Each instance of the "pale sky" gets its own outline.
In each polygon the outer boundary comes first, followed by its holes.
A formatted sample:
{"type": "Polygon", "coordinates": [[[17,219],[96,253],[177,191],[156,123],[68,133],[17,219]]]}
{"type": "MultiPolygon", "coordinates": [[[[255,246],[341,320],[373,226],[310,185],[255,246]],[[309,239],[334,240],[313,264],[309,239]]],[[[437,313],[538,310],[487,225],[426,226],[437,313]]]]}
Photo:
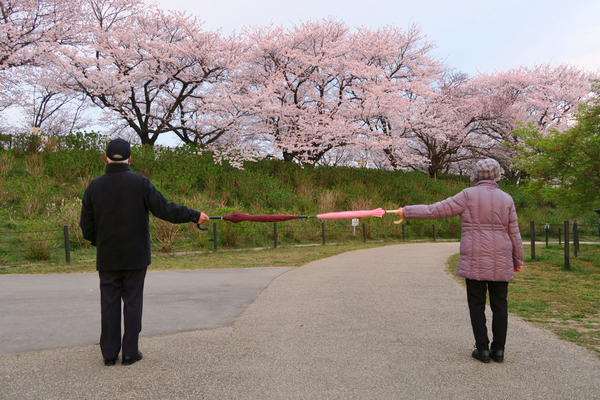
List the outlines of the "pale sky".
{"type": "Polygon", "coordinates": [[[419,1],[387,0],[308,0],[296,1],[274,0],[156,0],[162,8],[183,11],[196,15],[203,21],[206,30],[220,29],[223,34],[229,34],[247,25],[278,25],[291,26],[299,22],[333,17],[351,27],[360,26],[375,28],[379,26],[392,25],[406,29],[413,23],[420,27],[423,34],[438,46],[433,55],[438,59],[445,59],[448,66],[472,75],[482,72],[492,72],[522,65],[529,66],[548,63],[556,64],[567,63],[592,71],[600,71],[600,0],[503,0],[499,1],[473,0],[423,0],[419,1]]]}

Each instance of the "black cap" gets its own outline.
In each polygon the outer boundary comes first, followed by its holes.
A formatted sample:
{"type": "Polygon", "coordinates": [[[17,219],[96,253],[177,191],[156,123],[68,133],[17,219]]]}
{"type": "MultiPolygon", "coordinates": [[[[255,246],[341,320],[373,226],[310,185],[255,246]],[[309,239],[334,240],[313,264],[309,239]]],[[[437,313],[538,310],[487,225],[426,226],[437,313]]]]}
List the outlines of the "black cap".
{"type": "Polygon", "coordinates": [[[107,157],[114,161],[122,161],[130,158],[131,154],[130,143],[123,139],[119,138],[113,140],[108,144],[106,152],[107,157]]]}

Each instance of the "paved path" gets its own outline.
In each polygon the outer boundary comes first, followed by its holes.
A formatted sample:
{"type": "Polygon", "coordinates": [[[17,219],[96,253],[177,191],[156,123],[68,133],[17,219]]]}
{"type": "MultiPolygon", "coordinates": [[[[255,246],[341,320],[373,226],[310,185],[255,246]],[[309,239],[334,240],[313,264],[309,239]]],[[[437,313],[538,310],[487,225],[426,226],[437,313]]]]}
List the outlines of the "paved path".
{"type": "MultiPolygon", "coordinates": [[[[98,343],[100,331],[100,308],[99,279],[96,273],[78,274],[26,275],[0,275],[0,355],[14,355],[27,352],[98,343]]],[[[230,325],[235,319],[260,293],[277,276],[292,269],[288,267],[269,268],[201,270],[191,271],[148,271],[145,286],[143,326],[142,336],[153,336],[161,334],[220,327],[230,325]]]]}
{"type": "Polygon", "coordinates": [[[0,398],[5,399],[419,399],[600,399],[600,359],[596,354],[555,338],[552,334],[514,318],[510,320],[505,364],[483,364],[470,357],[473,344],[464,288],[444,272],[445,260],[459,248],[457,243],[407,244],[352,252],[322,260],[289,271],[277,277],[233,323],[224,327],[147,337],[140,340],[145,359],[131,366],[104,367],[97,346],[91,345],[0,357],[0,398]]]}

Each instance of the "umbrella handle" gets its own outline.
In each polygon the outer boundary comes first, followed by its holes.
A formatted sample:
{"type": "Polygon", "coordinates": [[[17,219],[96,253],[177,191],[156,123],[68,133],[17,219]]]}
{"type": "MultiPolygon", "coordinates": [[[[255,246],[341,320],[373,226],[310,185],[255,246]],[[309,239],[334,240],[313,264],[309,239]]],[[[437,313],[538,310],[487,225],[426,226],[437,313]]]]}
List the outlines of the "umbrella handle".
{"type": "MultiPolygon", "coordinates": [[[[395,214],[397,210],[386,210],[386,214],[393,214],[391,213],[395,214]]],[[[401,224],[404,220],[404,218],[400,219],[402,220],[397,221],[393,221],[395,225],[396,224],[401,224]]]]}
{"type": "MultiPolygon", "coordinates": [[[[198,229],[205,231],[209,229],[208,227],[204,227],[198,224],[197,225],[198,229]]],[[[222,219],[222,216],[209,216],[209,219],[213,220],[214,219],[222,219]]]]}

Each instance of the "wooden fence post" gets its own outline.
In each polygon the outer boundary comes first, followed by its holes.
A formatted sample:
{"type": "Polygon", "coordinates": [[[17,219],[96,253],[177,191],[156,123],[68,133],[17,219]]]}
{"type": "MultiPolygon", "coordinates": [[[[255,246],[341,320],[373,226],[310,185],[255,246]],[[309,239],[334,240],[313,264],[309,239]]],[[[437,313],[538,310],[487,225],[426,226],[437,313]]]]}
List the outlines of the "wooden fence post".
{"type": "Polygon", "coordinates": [[[535,258],[535,223],[534,221],[530,221],[530,227],[531,247],[531,257],[533,261],[535,258]]]}
{"type": "Polygon", "coordinates": [[[217,223],[215,222],[213,222],[213,251],[216,252],[217,252],[217,223]]]}
{"type": "Polygon", "coordinates": [[[559,242],[559,246],[562,245],[562,235],[561,228],[559,228],[558,231],[559,242]]]}
{"type": "Polygon", "coordinates": [[[68,227],[69,228],[68,224],[63,226],[64,236],[64,240],[65,252],[66,262],[69,263],[71,262],[70,255],[70,243],[68,227]]]}
{"type": "Polygon", "coordinates": [[[577,258],[579,249],[579,239],[578,224],[579,223],[575,222],[573,224],[573,238],[574,244],[573,242],[574,252],[574,257],[577,258]]]}
{"type": "Polygon", "coordinates": [[[564,221],[565,238],[564,255],[564,262],[565,270],[570,270],[569,249],[569,221],[564,221]]]}

